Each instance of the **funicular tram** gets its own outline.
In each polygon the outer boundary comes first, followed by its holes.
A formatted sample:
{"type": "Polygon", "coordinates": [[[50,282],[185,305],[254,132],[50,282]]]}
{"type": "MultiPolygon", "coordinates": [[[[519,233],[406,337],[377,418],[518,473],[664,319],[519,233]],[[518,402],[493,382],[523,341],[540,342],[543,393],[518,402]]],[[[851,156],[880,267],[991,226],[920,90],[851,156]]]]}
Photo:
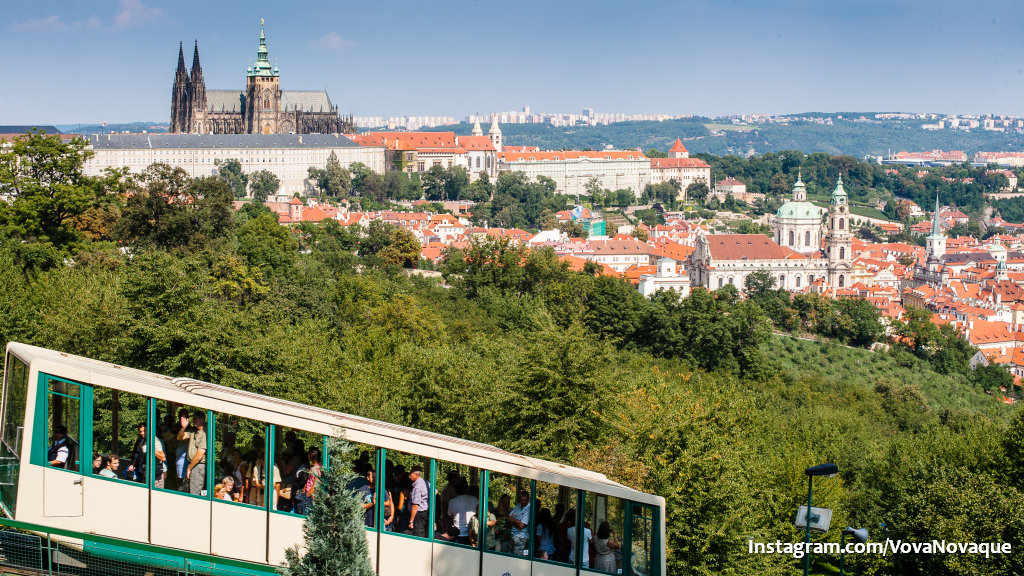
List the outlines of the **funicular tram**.
{"type": "MultiPolygon", "coordinates": [[[[371,561],[380,576],[430,575],[561,576],[588,574],[665,575],[664,498],[632,490],[593,472],[514,454],[486,445],[294,403],[185,378],[173,378],[14,342],[7,344],[0,427],[0,524],[47,536],[36,573],[270,574],[284,561],[284,550],[301,542],[304,507],[287,483],[297,466],[312,466],[327,437],[345,437],[357,447],[353,462],[322,464],[354,466],[361,475],[371,469],[381,473],[366,489],[379,504],[394,496],[400,501],[368,508],[365,521],[371,561]],[[429,488],[428,526],[418,535],[404,533],[408,472],[418,467],[429,488]],[[447,508],[455,493],[478,495],[475,526],[465,536],[453,529],[447,508]],[[571,536],[564,548],[551,552],[550,529],[571,536]],[[525,527],[509,524],[510,509],[520,500],[530,509],[518,511],[525,527]],[[113,561],[145,564],[146,568],[101,570],[113,561]],[[244,488],[231,487],[227,477],[239,478],[244,488]]],[[[21,535],[0,535],[0,567],[16,567],[10,557],[21,535]]]]}

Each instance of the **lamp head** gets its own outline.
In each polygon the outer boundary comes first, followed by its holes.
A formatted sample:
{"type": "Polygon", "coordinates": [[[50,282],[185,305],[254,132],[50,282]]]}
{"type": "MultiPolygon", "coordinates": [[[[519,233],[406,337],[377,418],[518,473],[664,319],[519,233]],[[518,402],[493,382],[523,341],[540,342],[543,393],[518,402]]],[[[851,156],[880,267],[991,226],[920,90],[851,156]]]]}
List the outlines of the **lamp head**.
{"type": "Polygon", "coordinates": [[[805,469],[805,474],[809,476],[817,476],[832,477],[839,473],[838,466],[833,463],[826,463],[810,467],[805,469]]]}
{"type": "Polygon", "coordinates": [[[868,530],[864,528],[856,529],[851,528],[853,527],[846,527],[843,531],[844,534],[851,535],[855,541],[860,543],[864,543],[868,541],[869,535],[868,530]]]}

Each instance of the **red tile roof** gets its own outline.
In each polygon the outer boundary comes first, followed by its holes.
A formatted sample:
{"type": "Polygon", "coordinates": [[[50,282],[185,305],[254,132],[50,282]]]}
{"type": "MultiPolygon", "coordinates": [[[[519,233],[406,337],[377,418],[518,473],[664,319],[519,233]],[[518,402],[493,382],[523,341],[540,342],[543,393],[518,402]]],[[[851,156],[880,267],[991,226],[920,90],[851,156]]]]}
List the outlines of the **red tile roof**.
{"type": "Polygon", "coordinates": [[[746,259],[751,260],[786,259],[798,254],[793,250],[780,246],[767,236],[760,234],[725,234],[721,235],[706,235],[712,258],[723,260],[739,260],[746,259]]]}
{"type": "Polygon", "coordinates": [[[677,138],[675,142],[672,147],[667,152],[689,152],[682,143],[680,138],[677,138]]]}
{"type": "Polygon", "coordinates": [[[651,160],[651,167],[658,169],[681,168],[706,168],[711,166],[705,162],[696,158],[656,158],[651,160]]]}
{"type": "Polygon", "coordinates": [[[546,151],[514,152],[504,151],[498,154],[501,161],[508,162],[553,161],[587,158],[601,160],[609,159],[616,160],[647,160],[646,156],[641,152],[628,150],[630,151],[546,151]]]}

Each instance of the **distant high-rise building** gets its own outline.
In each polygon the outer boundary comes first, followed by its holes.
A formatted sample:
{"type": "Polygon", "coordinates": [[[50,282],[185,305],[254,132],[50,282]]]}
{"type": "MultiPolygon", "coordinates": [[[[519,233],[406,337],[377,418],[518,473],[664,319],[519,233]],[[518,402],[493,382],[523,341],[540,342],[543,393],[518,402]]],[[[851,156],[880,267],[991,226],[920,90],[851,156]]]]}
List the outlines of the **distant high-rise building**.
{"type": "Polygon", "coordinates": [[[191,72],[186,71],[182,44],[179,47],[179,56],[172,93],[170,133],[223,134],[355,133],[355,126],[351,117],[343,117],[339,115],[337,106],[332,103],[326,91],[284,91],[280,89],[278,68],[269,63],[265,34],[261,24],[257,63],[247,69],[247,84],[244,91],[228,90],[206,90],[196,42],[191,72]]]}

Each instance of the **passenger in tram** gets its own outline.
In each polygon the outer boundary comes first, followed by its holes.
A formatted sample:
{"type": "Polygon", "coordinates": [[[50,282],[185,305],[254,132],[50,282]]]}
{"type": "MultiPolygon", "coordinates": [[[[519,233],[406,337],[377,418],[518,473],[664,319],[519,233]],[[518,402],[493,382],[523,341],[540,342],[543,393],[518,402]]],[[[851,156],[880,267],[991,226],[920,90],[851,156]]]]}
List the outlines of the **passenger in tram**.
{"type": "MultiPolygon", "coordinates": [[[[147,452],[148,444],[145,423],[140,423],[137,427],[139,435],[133,448],[132,462],[127,470],[135,481],[145,483],[146,479],[145,473],[148,461],[147,452]]],[[[159,437],[154,437],[154,450],[155,467],[154,486],[158,488],[163,488],[166,475],[166,457],[163,443],[159,437]]]]}
{"type": "Polygon", "coordinates": [[[510,516],[512,508],[511,503],[511,498],[507,493],[500,497],[498,505],[494,510],[496,521],[495,533],[493,538],[489,537],[489,541],[494,541],[496,544],[495,550],[499,552],[511,553],[512,551],[510,516]]]}
{"type": "Polygon", "coordinates": [[[518,504],[510,513],[508,521],[511,526],[511,534],[513,554],[518,555],[524,555],[528,553],[529,540],[530,536],[528,526],[530,519],[530,493],[526,491],[520,491],[518,495],[518,504]]]}
{"type": "Polygon", "coordinates": [[[596,537],[593,542],[594,548],[594,559],[593,566],[595,570],[614,573],[617,569],[617,563],[614,551],[621,549],[621,544],[617,541],[614,530],[611,529],[608,522],[604,521],[599,525],[596,537]]]}
{"type": "Polygon", "coordinates": [[[383,492],[385,501],[384,502],[384,518],[383,527],[384,531],[393,531],[395,526],[394,522],[395,518],[395,508],[390,491],[386,489],[383,492]]]}
{"type": "Polygon", "coordinates": [[[555,560],[561,562],[570,562],[570,556],[572,549],[572,545],[568,537],[568,531],[575,521],[575,510],[570,510],[562,512],[558,512],[565,509],[564,503],[559,503],[556,507],[556,513],[554,517],[559,522],[556,528],[555,537],[555,548],[556,546],[555,560]],[[570,521],[570,511],[573,515],[570,521]]]}
{"type": "Polygon", "coordinates": [[[183,408],[178,411],[178,420],[174,425],[171,431],[173,432],[175,445],[175,466],[176,476],[179,481],[186,481],[186,470],[188,466],[188,459],[187,455],[188,447],[188,442],[181,438],[182,430],[186,431],[190,426],[190,420],[188,410],[183,408]]]}
{"type": "Polygon", "coordinates": [[[223,484],[219,483],[214,485],[214,499],[219,500],[225,500],[225,488],[223,484]]]}
{"type": "Polygon", "coordinates": [[[374,471],[372,467],[368,467],[363,477],[365,481],[355,490],[360,496],[364,513],[364,525],[372,529],[375,525],[374,519],[375,513],[375,484],[374,471]]]}
{"type": "Polygon", "coordinates": [[[53,439],[48,451],[47,457],[50,465],[59,468],[73,468],[68,466],[72,443],[68,438],[66,425],[54,425],[53,439]]]}
{"type": "Polygon", "coordinates": [[[119,458],[115,453],[110,453],[104,457],[105,466],[100,470],[99,475],[106,478],[119,478],[117,473],[120,462],[119,458]]]}
{"type": "Polygon", "coordinates": [[[447,515],[452,519],[453,527],[458,530],[454,541],[463,544],[471,544],[470,527],[471,522],[476,516],[479,505],[478,498],[469,493],[469,488],[464,478],[460,478],[454,488],[455,495],[447,504],[447,515]]]}
{"type": "Polygon", "coordinates": [[[412,483],[410,494],[410,517],[406,533],[419,537],[427,537],[428,533],[429,503],[429,488],[423,476],[422,466],[412,466],[408,477],[412,483]]]}
{"type": "Polygon", "coordinates": [[[306,460],[309,462],[308,467],[305,465],[301,465],[297,474],[297,492],[295,495],[296,504],[295,509],[296,513],[305,514],[314,497],[316,485],[319,481],[322,474],[322,459],[320,449],[314,448],[308,451],[306,460]]]}
{"type": "MultiPolygon", "coordinates": [[[[576,513],[575,509],[569,509],[566,514],[566,519],[568,523],[567,537],[570,544],[570,549],[569,562],[574,564],[576,559],[577,537],[579,533],[576,527],[576,513]]],[[[589,551],[592,540],[592,532],[589,526],[584,523],[583,533],[583,537],[581,545],[582,555],[582,568],[589,568],[589,560],[590,556],[589,551]]]]}
{"type": "Polygon", "coordinates": [[[93,475],[102,475],[102,472],[107,468],[108,462],[106,455],[100,454],[95,454],[93,462],[93,475]]]}
{"type": "Polygon", "coordinates": [[[186,458],[188,462],[185,472],[185,476],[188,480],[189,492],[196,495],[201,495],[205,492],[206,468],[206,449],[207,445],[206,424],[206,414],[202,411],[196,411],[192,418],[192,426],[183,426],[177,435],[178,441],[187,441],[186,458]]]}
{"type": "Polygon", "coordinates": [[[246,503],[260,507],[264,507],[265,469],[263,454],[254,452],[247,457],[249,463],[246,476],[247,480],[246,503]]]}
{"type": "Polygon", "coordinates": [[[232,487],[229,491],[233,500],[237,502],[243,501],[243,495],[246,476],[245,469],[246,465],[242,457],[241,451],[235,447],[231,452],[225,464],[222,469],[229,472],[232,478],[232,487]]]}
{"type": "Polygon", "coordinates": [[[448,504],[452,499],[456,497],[455,487],[460,480],[460,476],[457,470],[448,470],[446,477],[447,481],[444,487],[437,496],[438,507],[436,512],[438,525],[448,527],[453,525],[452,519],[448,513],[448,504]]]}
{"type": "Polygon", "coordinates": [[[535,545],[535,556],[544,560],[553,560],[555,552],[555,540],[554,536],[557,528],[550,510],[546,508],[542,508],[538,513],[536,518],[535,545]]]}
{"type": "Polygon", "coordinates": [[[293,501],[296,478],[294,472],[293,461],[282,458],[274,468],[273,481],[275,496],[275,506],[278,511],[289,512],[293,511],[294,503],[293,501]]]}
{"type": "Polygon", "coordinates": [[[215,496],[216,499],[220,499],[228,501],[236,501],[234,494],[235,488],[235,480],[233,476],[225,476],[219,485],[222,489],[221,496],[215,496]]]}
{"type": "MultiPolygon", "coordinates": [[[[495,529],[497,524],[497,519],[493,507],[487,506],[485,533],[486,533],[486,544],[488,549],[492,550],[496,549],[495,529]]],[[[479,485],[471,487],[473,495],[479,499],[480,495],[479,485]]],[[[471,528],[471,539],[477,537],[473,534],[471,528]]],[[[477,546],[475,541],[470,544],[477,546]]]]}

